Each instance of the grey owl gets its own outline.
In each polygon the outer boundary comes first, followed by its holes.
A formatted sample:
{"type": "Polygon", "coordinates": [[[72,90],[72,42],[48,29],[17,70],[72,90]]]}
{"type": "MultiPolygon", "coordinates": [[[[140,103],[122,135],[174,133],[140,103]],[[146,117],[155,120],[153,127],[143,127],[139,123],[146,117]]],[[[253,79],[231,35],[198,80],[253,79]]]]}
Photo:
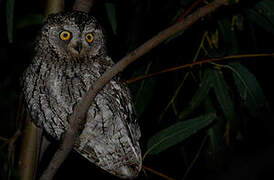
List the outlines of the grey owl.
{"type": "MultiPolygon", "coordinates": [[[[102,30],[97,21],[92,17],[85,13],[76,11],[61,13],[50,15],[44,24],[38,38],[35,51],[36,53],[32,61],[23,74],[22,79],[22,83],[23,91],[28,110],[35,124],[39,127],[44,129],[48,134],[58,141],[69,126],[68,117],[73,111],[74,106],[101,75],[114,64],[110,57],[106,55],[104,38],[102,30]]],[[[75,144],[74,149],[90,161],[105,170],[121,178],[133,178],[137,176],[141,168],[142,161],[139,143],[140,134],[140,130],[135,118],[134,109],[129,90],[124,82],[117,76],[108,83],[97,95],[86,116],[87,120],[83,130],[75,144]]]]}

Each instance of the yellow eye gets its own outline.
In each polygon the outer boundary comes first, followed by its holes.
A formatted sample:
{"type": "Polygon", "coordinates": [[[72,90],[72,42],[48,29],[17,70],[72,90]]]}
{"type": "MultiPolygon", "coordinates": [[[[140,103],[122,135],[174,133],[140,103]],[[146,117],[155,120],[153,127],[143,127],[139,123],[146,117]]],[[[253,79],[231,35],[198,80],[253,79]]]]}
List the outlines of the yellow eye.
{"type": "Polygon", "coordinates": [[[70,32],[66,31],[62,31],[60,34],[60,39],[65,41],[70,39],[71,35],[70,32]]]}
{"type": "Polygon", "coordinates": [[[90,43],[92,42],[94,38],[92,34],[93,33],[88,33],[88,35],[87,33],[85,37],[87,42],[90,43]]]}

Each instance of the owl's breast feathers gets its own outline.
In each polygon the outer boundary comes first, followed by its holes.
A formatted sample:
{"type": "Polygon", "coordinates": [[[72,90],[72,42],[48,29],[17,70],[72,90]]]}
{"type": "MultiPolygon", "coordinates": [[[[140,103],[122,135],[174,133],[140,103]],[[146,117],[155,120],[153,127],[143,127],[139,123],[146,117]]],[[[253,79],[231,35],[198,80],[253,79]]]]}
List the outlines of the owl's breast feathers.
{"type": "MultiPolygon", "coordinates": [[[[141,154],[139,145],[140,131],[135,118],[134,110],[129,91],[124,82],[120,81],[119,77],[116,77],[107,84],[97,95],[87,114],[87,122],[82,133],[76,143],[74,149],[95,164],[113,174],[123,178],[131,178],[136,177],[141,168],[141,154]]],[[[87,91],[94,81],[98,79],[102,73],[102,66],[99,62],[89,63],[57,64],[48,64],[41,61],[36,61],[40,63],[32,63],[25,72],[23,76],[23,88],[28,109],[36,125],[43,128],[50,135],[56,139],[59,139],[69,125],[68,121],[68,117],[73,111],[74,106],[82,97],[87,91]]]]}

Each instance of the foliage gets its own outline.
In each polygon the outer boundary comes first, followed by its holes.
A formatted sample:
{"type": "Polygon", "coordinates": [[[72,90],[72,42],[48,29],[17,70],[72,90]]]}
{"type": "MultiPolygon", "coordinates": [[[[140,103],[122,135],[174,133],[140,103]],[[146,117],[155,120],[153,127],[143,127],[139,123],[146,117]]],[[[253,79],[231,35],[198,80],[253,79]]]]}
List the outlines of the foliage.
{"type": "Polygon", "coordinates": [[[196,118],[183,121],[176,123],[163,130],[162,130],[150,138],[148,142],[147,153],[152,154],[157,154],[167,149],[172,146],[181,142],[195,133],[202,128],[203,128],[209,125],[216,117],[216,115],[211,113],[211,114],[204,115],[196,118]]]}
{"type": "MultiPolygon", "coordinates": [[[[271,131],[273,131],[271,99],[273,100],[271,85],[270,81],[264,81],[267,77],[272,76],[272,57],[260,57],[260,53],[273,53],[274,27],[274,4],[272,0],[264,0],[251,2],[231,1],[230,5],[202,19],[190,29],[177,34],[142,58],[139,62],[132,65],[123,74],[125,79],[131,79],[142,75],[146,75],[186,64],[192,64],[194,66],[167,73],[144,79],[130,84],[136,107],[136,112],[142,128],[142,139],[144,159],[144,164],[179,179],[197,179],[200,173],[208,169],[212,172],[216,173],[213,167],[217,166],[215,162],[228,163],[226,157],[229,152],[237,151],[243,143],[247,148],[251,147],[255,150],[270,144],[261,144],[261,138],[269,139],[273,138],[271,131]],[[205,59],[209,60],[197,67],[193,64],[205,59]],[[242,58],[236,54],[247,54],[246,58],[242,58]],[[180,166],[175,165],[174,161],[181,162],[180,166]],[[256,136],[249,135],[256,130],[256,136]],[[254,142],[253,136],[260,140],[254,142]],[[217,61],[210,60],[215,58],[221,58],[217,61]],[[224,58],[232,55],[235,58],[224,58]],[[207,167],[206,163],[212,165],[207,167]],[[273,43],[269,47],[268,43],[273,43]]],[[[180,1],[112,1],[98,1],[93,12],[98,18],[106,29],[109,51],[113,59],[118,60],[130,51],[161,30],[172,24],[190,7],[194,0],[180,1]]],[[[1,127],[7,127],[0,136],[11,137],[15,129],[16,100],[15,93],[20,91],[18,78],[31,59],[32,45],[34,35],[42,23],[43,11],[32,2],[31,8],[38,10],[32,11],[24,10],[24,3],[12,0],[0,1],[1,15],[6,18],[1,23],[1,33],[7,36],[1,36],[0,59],[10,62],[9,66],[10,72],[1,73],[0,95],[1,99],[1,107],[10,107],[9,114],[3,111],[3,116],[5,121],[1,122],[1,127]],[[19,60],[15,57],[13,52],[18,49],[24,58],[19,60]],[[17,8],[21,7],[21,12],[17,8]]],[[[7,178],[7,168],[12,164],[8,148],[0,148],[1,178],[7,178]]],[[[8,176],[15,177],[17,172],[13,169],[8,176]]],[[[147,178],[154,178],[153,174],[147,172],[147,178]]],[[[142,174],[140,179],[145,178],[142,174]]],[[[203,2],[198,5],[202,6],[203,2]]]]}

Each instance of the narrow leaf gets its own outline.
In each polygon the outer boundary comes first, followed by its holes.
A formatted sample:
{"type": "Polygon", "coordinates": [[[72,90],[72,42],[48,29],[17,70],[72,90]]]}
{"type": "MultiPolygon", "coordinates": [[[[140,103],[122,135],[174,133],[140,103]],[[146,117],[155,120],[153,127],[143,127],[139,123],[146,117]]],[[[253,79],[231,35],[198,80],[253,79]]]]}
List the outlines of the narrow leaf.
{"type": "Polygon", "coordinates": [[[170,147],[175,145],[181,142],[187,138],[194,134],[201,129],[209,125],[216,118],[216,114],[210,113],[208,114],[184,121],[176,123],[165,129],[164,129],[157,133],[148,140],[147,151],[145,154],[157,154],[169,148],[170,147]]]}
{"type": "Polygon", "coordinates": [[[177,33],[176,33],[168,38],[165,42],[166,43],[168,43],[174,39],[175,39],[180,36],[186,31],[183,30],[181,31],[180,31],[177,33]]]}
{"type": "Polygon", "coordinates": [[[184,118],[192,112],[193,112],[194,109],[198,107],[201,103],[207,96],[209,92],[209,91],[213,84],[213,80],[214,76],[213,71],[209,69],[206,69],[203,78],[199,86],[199,87],[192,98],[188,106],[184,111],[180,113],[179,118],[179,119],[183,119],[184,118]]]}
{"type": "Polygon", "coordinates": [[[247,12],[247,17],[253,22],[257,24],[263,28],[267,31],[274,33],[274,14],[273,10],[274,8],[274,4],[273,0],[263,0],[265,1],[261,1],[255,5],[252,9],[248,9],[247,12]]]}
{"type": "Polygon", "coordinates": [[[12,43],[13,41],[13,28],[14,12],[14,2],[16,1],[12,0],[7,0],[6,7],[6,13],[7,23],[7,27],[8,39],[9,43],[12,43]]]}
{"type": "Polygon", "coordinates": [[[238,53],[238,48],[237,37],[235,33],[235,32],[232,27],[232,22],[227,18],[225,18],[219,21],[219,26],[222,33],[222,38],[224,42],[224,47],[225,47],[227,52],[225,53],[232,55],[230,54],[234,54],[238,53]]]}
{"type": "Polygon", "coordinates": [[[154,88],[155,88],[155,79],[147,79],[149,80],[145,80],[143,84],[142,89],[139,90],[137,95],[136,98],[135,104],[136,110],[136,116],[139,117],[143,114],[147,107],[152,97],[154,88]]]}
{"type": "Polygon", "coordinates": [[[266,31],[274,33],[274,24],[270,21],[269,20],[269,19],[261,14],[259,14],[256,10],[252,9],[250,9],[249,11],[248,9],[248,13],[247,17],[254,23],[255,23],[265,29],[266,31]]]}
{"type": "Polygon", "coordinates": [[[116,34],[117,34],[117,28],[116,9],[114,4],[112,3],[105,3],[105,7],[107,12],[107,15],[111,25],[113,33],[116,34]]]}
{"type": "MultiPolygon", "coordinates": [[[[209,152],[211,152],[214,154],[220,150],[222,145],[221,144],[222,139],[223,135],[223,133],[221,129],[221,125],[223,121],[223,119],[217,117],[216,123],[215,123],[208,129],[208,133],[210,141],[209,147],[209,152]]],[[[204,102],[205,110],[206,113],[216,113],[216,109],[215,109],[211,100],[209,97],[207,97],[204,102]]]]}
{"type": "Polygon", "coordinates": [[[239,63],[230,63],[231,68],[233,68],[233,76],[238,92],[244,103],[247,107],[251,115],[256,115],[257,110],[262,106],[265,104],[265,100],[266,100],[262,89],[259,83],[256,78],[249,70],[239,63]]]}
{"type": "Polygon", "coordinates": [[[42,25],[43,17],[41,14],[31,14],[27,15],[20,19],[18,21],[16,24],[16,28],[18,29],[23,28],[34,25],[42,25]]]}
{"type": "Polygon", "coordinates": [[[231,98],[230,99],[230,95],[228,91],[228,87],[225,81],[223,76],[219,70],[215,70],[214,73],[215,77],[214,86],[214,90],[219,104],[224,114],[225,118],[233,124],[235,123],[236,116],[235,112],[234,105],[231,98]]]}
{"type": "MultiPolygon", "coordinates": [[[[156,82],[154,77],[149,79],[146,79],[137,83],[131,84],[130,83],[130,87],[135,98],[133,99],[136,101],[134,101],[136,113],[137,118],[141,116],[143,114],[147,107],[152,97],[156,82]]],[[[152,65],[152,63],[147,64],[149,65],[145,65],[141,67],[134,72],[133,77],[134,77],[138,76],[142,74],[146,74],[149,72],[152,65]]]]}

